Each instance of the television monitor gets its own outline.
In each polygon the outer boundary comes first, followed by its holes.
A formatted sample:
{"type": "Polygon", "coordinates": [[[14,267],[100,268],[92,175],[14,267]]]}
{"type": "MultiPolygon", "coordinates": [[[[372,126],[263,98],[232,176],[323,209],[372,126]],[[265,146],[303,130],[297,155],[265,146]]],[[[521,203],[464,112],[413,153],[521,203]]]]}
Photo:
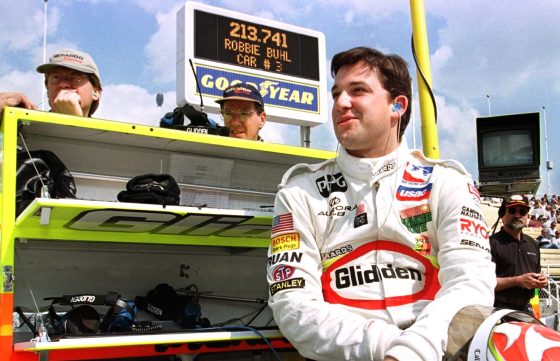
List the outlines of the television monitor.
{"type": "Polygon", "coordinates": [[[535,194],[540,182],[539,170],[540,164],[540,114],[536,113],[528,113],[482,117],[476,119],[479,176],[479,186],[482,194],[499,196],[514,193],[535,194]]]}

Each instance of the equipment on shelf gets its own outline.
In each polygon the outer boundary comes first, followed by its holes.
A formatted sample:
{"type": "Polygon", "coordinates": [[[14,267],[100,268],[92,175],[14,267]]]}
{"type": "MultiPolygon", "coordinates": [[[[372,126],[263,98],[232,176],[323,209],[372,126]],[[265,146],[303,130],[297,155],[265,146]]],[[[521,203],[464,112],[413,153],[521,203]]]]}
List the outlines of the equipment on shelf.
{"type": "Polygon", "coordinates": [[[127,182],[125,191],[122,191],[118,194],[117,199],[122,202],[145,203],[167,205],[179,205],[180,201],[180,189],[177,183],[173,177],[167,174],[146,174],[142,175],[136,176],[127,182]]]}
{"type": "Polygon", "coordinates": [[[76,188],[73,176],[62,161],[52,152],[46,150],[37,150],[29,152],[25,151],[19,152],[17,156],[16,187],[16,216],[20,214],[36,197],[50,198],[76,198],[76,188]]]}
{"type": "Polygon", "coordinates": [[[120,295],[116,292],[110,292],[106,295],[81,294],[71,295],[64,295],[60,297],[49,297],[43,299],[52,301],[48,313],[50,327],[49,332],[53,335],[81,335],[120,332],[129,332],[140,328],[142,332],[147,328],[145,324],[134,327],[135,323],[134,319],[137,312],[137,307],[133,301],[122,299],[120,295]],[[60,317],[54,309],[55,304],[62,305],[68,305],[73,308],[60,317]],[[110,306],[109,310],[102,317],[93,306],[110,306]]]}
{"type": "MultiPolygon", "coordinates": [[[[211,326],[210,321],[206,318],[201,317],[202,315],[198,297],[187,295],[179,295],[171,285],[165,283],[161,283],[147,293],[146,297],[136,296],[135,301],[139,309],[147,312],[162,320],[173,321],[185,329],[206,328],[211,326]]],[[[188,287],[196,288],[195,284],[188,287]]]]}

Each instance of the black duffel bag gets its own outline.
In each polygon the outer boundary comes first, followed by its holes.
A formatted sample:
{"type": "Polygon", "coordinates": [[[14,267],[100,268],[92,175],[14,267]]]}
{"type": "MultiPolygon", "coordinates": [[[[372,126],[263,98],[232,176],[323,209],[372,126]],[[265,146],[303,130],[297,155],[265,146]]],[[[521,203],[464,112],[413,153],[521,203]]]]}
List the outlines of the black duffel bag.
{"type": "Polygon", "coordinates": [[[179,205],[180,201],[180,189],[174,178],[172,176],[165,174],[143,174],[135,177],[128,181],[126,186],[126,190],[119,193],[117,199],[122,202],[145,203],[167,205],[179,205]]]}
{"type": "Polygon", "coordinates": [[[43,195],[43,186],[47,189],[49,198],[76,198],[76,188],[73,176],[62,161],[52,151],[42,150],[36,150],[28,152],[19,152],[17,156],[16,189],[16,216],[20,214],[34,199],[43,195]]]}

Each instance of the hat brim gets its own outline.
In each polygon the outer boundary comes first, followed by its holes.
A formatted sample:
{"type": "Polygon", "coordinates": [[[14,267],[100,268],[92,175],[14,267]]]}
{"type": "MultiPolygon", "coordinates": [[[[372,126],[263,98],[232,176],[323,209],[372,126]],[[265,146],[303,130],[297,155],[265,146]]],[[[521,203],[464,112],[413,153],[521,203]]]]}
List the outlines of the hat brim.
{"type": "Polygon", "coordinates": [[[252,102],[262,105],[262,103],[256,100],[247,98],[246,97],[232,96],[230,97],[224,98],[216,100],[215,102],[219,104],[221,104],[226,101],[233,100],[238,100],[252,102]]]}
{"type": "Polygon", "coordinates": [[[79,71],[83,73],[91,74],[97,76],[97,74],[90,69],[82,67],[76,64],[77,65],[71,64],[54,64],[48,63],[38,66],[36,69],[37,72],[45,74],[47,73],[54,68],[59,67],[67,68],[79,71]]]}
{"type": "Polygon", "coordinates": [[[513,202],[509,203],[506,207],[507,208],[513,207],[520,206],[530,209],[531,207],[523,202],[519,201],[521,202],[513,202]]]}

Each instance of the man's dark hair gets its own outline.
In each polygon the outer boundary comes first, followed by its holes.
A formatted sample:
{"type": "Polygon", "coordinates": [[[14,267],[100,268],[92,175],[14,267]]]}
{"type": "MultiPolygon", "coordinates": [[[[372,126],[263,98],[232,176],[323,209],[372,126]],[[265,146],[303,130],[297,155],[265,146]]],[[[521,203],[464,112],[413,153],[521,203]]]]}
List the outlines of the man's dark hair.
{"type": "Polygon", "coordinates": [[[357,47],[339,53],[334,56],[331,63],[331,73],[334,78],[339,70],[345,66],[350,66],[362,61],[371,68],[372,71],[377,71],[378,76],[382,85],[389,93],[392,99],[400,95],[406,96],[408,100],[408,107],[405,113],[401,115],[399,134],[399,139],[401,139],[410,119],[412,100],[411,78],[408,71],[408,66],[405,60],[400,56],[393,54],[384,54],[375,49],[364,47],[357,47]]]}

